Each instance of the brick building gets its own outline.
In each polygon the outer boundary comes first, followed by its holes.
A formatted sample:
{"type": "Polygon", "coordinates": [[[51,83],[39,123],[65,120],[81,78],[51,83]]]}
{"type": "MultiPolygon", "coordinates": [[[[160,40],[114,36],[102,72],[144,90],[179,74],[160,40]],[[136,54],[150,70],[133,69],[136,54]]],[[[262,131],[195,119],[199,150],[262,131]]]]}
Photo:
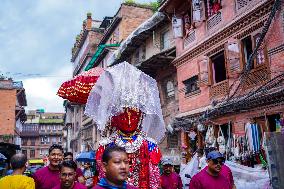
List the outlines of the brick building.
{"type": "Polygon", "coordinates": [[[64,121],[63,123],[64,113],[46,113],[38,111],[29,111],[27,115],[27,120],[23,126],[23,129],[21,133],[22,143],[22,153],[26,154],[29,159],[42,159],[48,155],[48,151],[49,147],[53,144],[58,144],[63,145],[63,129],[64,121]]]}
{"type": "Polygon", "coordinates": [[[198,134],[198,146],[203,147],[204,138],[197,128],[200,124],[214,126],[216,135],[220,129],[225,133],[226,140],[229,135],[244,135],[246,123],[252,120],[260,125],[262,131],[275,131],[275,120],[283,116],[284,109],[283,102],[283,89],[284,53],[283,49],[284,41],[283,3],[279,1],[267,0],[263,1],[259,0],[245,1],[235,0],[215,1],[214,6],[211,1],[196,0],[192,5],[189,1],[177,0],[166,0],[159,9],[172,18],[176,41],[177,57],[173,62],[177,70],[177,74],[179,97],[179,113],[176,117],[175,126],[183,128],[182,143],[187,146],[187,150],[196,149],[189,141],[193,133],[198,134]],[[276,12],[272,22],[268,24],[269,16],[276,12]],[[249,64],[249,57],[255,51],[255,56],[249,64]],[[259,49],[255,50],[258,40],[262,42],[259,49]],[[261,40],[268,25],[268,31],[263,40],[261,40]]]}
{"type": "Polygon", "coordinates": [[[27,104],[25,90],[21,81],[16,82],[11,79],[7,79],[2,77],[0,79],[0,136],[0,152],[9,160],[13,154],[15,154],[17,150],[20,150],[21,141],[20,134],[22,127],[23,122],[26,120],[26,116],[24,108],[27,104]]]}
{"type": "MultiPolygon", "coordinates": [[[[105,62],[110,57],[112,53],[119,45],[132,31],[153,14],[152,8],[146,7],[142,7],[135,4],[122,4],[117,12],[114,17],[105,17],[97,29],[103,32],[103,36],[97,36],[95,42],[94,42],[97,46],[96,50],[91,58],[91,59],[86,60],[86,64],[81,64],[81,70],[88,70],[92,68],[97,66],[101,67],[106,68],[107,66],[105,62]]],[[[66,109],[66,125],[70,125],[66,131],[66,149],[70,150],[76,154],[82,151],[97,150],[97,143],[100,139],[102,133],[97,129],[95,124],[92,119],[84,115],[84,104],[72,104],[67,102],[65,105],[66,109]]],[[[84,43],[84,38],[79,38],[78,43],[84,43]]],[[[77,56],[73,51],[72,58],[77,56]]],[[[74,75],[78,74],[75,69],[74,75]]],[[[83,51],[82,49],[80,50],[80,45],[78,50],[83,51]]]]}
{"type": "Polygon", "coordinates": [[[163,13],[155,13],[154,15],[134,30],[135,35],[129,36],[121,45],[115,53],[120,55],[114,58],[114,60],[109,62],[110,65],[114,65],[123,61],[127,61],[142,71],[154,78],[157,82],[160,95],[163,117],[168,130],[164,139],[159,145],[160,148],[164,157],[169,157],[170,156],[174,159],[176,163],[180,162],[179,156],[180,152],[180,130],[173,130],[171,125],[178,111],[178,97],[177,84],[176,69],[171,63],[174,59],[176,55],[175,42],[173,38],[171,23],[163,13]]]}
{"type": "MultiPolygon", "coordinates": [[[[92,19],[91,13],[87,13],[87,19],[83,21],[82,29],[79,35],[77,35],[75,44],[72,50],[72,56],[71,61],[74,67],[73,74],[74,77],[79,74],[83,72],[86,66],[90,61],[96,50],[99,42],[103,36],[103,31],[100,27],[101,21],[96,20],[92,19]]],[[[72,103],[68,101],[65,101],[64,104],[66,110],[64,131],[63,140],[64,148],[68,151],[72,151],[76,153],[81,151],[82,141],[82,135],[81,126],[83,122],[84,124],[85,119],[82,112],[84,107],[84,105],[72,103]]],[[[93,125],[87,129],[89,133],[93,133],[93,125]]]]}
{"type": "MultiPolygon", "coordinates": [[[[106,68],[112,65],[109,65],[109,59],[112,59],[113,54],[124,40],[141,24],[146,20],[153,15],[152,7],[148,6],[142,6],[138,4],[133,3],[127,4],[129,3],[122,3],[116,14],[112,17],[105,17],[100,27],[104,29],[104,35],[102,39],[99,44],[98,48],[96,52],[87,66],[86,69],[87,70],[94,67],[99,67],[106,68]]],[[[95,140],[93,144],[94,144],[94,149],[97,149],[99,142],[102,136],[106,136],[110,134],[110,133],[107,129],[105,133],[101,133],[97,128],[93,136],[95,140]]],[[[90,117],[88,121],[91,121],[90,117]]],[[[84,133],[87,134],[87,132],[84,133]]]]}
{"type": "Polygon", "coordinates": [[[21,145],[20,133],[22,128],[22,124],[26,118],[24,107],[28,105],[27,104],[25,92],[22,82],[15,82],[11,79],[0,78],[0,134],[0,142],[13,143],[11,144],[21,145]]]}

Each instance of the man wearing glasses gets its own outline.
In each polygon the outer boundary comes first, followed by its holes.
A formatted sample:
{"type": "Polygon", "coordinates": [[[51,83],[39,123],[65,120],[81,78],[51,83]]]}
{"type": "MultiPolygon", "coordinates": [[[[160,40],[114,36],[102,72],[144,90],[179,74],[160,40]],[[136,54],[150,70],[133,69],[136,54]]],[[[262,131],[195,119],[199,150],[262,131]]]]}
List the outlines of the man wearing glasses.
{"type": "Polygon", "coordinates": [[[232,185],[230,180],[225,176],[221,173],[220,175],[222,167],[225,161],[225,159],[221,153],[217,151],[212,151],[208,153],[207,157],[207,161],[208,167],[205,168],[193,177],[190,183],[189,189],[232,189],[232,185]]]}
{"type": "MultiPolygon", "coordinates": [[[[76,172],[76,181],[80,182],[81,184],[85,185],[85,179],[83,175],[83,173],[81,169],[77,167],[76,172]]],[[[65,152],[64,155],[64,161],[73,161],[73,153],[71,152],[65,152]]]]}
{"type": "Polygon", "coordinates": [[[60,165],[59,167],[60,173],[60,184],[59,184],[51,189],[87,189],[87,187],[78,182],[75,182],[76,178],[76,172],[77,166],[75,162],[71,160],[67,161],[63,161],[60,165]]]}

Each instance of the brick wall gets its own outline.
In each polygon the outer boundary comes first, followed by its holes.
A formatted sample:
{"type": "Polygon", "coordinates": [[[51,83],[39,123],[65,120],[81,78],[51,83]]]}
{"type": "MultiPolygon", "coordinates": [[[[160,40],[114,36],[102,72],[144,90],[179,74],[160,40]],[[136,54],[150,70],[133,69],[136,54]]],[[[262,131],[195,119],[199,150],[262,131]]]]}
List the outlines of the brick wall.
{"type": "Polygon", "coordinates": [[[121,22],[119,25],[119,41],[125,40],[129,35],[129,34],[137,28],[142,23],[153,15],[153,11],[149,9],[146,9],[138,7],[132,6],[122,5],[121,7],[120,14],[122,18],[121,22]]]}
{"type": "Polygon", "coordinates": [[[16,90],[8,90],[0,89],[0,131],[0,135],[9,135],[14,134],[15,124],[15,114],[16,96],[16,90]]]}

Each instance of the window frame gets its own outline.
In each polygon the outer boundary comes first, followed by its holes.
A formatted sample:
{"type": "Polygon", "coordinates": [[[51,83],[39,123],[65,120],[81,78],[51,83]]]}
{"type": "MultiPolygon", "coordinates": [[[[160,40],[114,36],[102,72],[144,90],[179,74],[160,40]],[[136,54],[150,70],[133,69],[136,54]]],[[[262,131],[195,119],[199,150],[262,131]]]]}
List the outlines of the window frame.
{"type": "Polygon", "coordinates": [[[200,92],[199,78],[199,74],[197,74],[181,82],[183,83],[185,87],[184,86],[185,94],[186,96],[192,94],[194,94],[200,92]],[[189,92],[188,88],[188,85],[192,86],[192,84],[196,84],[196,89],[194,90],[190,90],[189,92]]]}
{"type": "Polygon", "coordinates": [[[171,134],[168,134],[167,139],[167,144],[168,148],[172,149],[177,148],[178,148],[179,144],[179,133],[175,132],[171,134]],[[176,141],[173,141],[173,139],[176,139],[176,141]]]}
{"type": "MultiPolygon", "coordinates": [[[[257,30],[249,34],[244,36],[240,39],[241,43],[241,58],[240,56],[241,61],[241,65],[245,70],[246,66],[246,62],[247,63],[245,59],[246,59],[244,51],[244,47],[243,40],[244,39],[248,37],[250,37],[250,38],[252,42],[252,51],[254,50],[256,46],[255,37],[260,34],[261,31],[259,30],[257,30]]],[[[253,68],[252,66],[251,70],[261,69],[259,68],[267,67],[268,63],[268,56],[267,45],[265,41],[266,40],[264,40],[261,46],[263,47],[264,57],[264,63],[260,64],[257,64],[257,54],[256,56],[253,60],[253,68]]]]}
{"type": "Polygon", "coordinates": [[[30,149],[30,158],[35,158],[35,150],[34,149],[30,149]],[[33,152],[33,153],[32,154],[32,152],[33,152]]]}
{"type": "Polygon", "coordinates": [[[229,76],[228,66],[227,59],[228,59],[227,57],[226,50],[223,48],[221,49],[215,53],[209,56],[209,83],[212,85],[218,85],[220,83],[225,81],[228,80],[229,76]],[[225,67],[226,75],[226,79],[218,82],[218,83],[215,81],[215,77],[214,76],[215,72],[213,72],[213,64],[214,66],[212,59],[212,57],[216,56],[218,53],[222,52],[223,50],[224,58],[225,67]]]}
{"type": "Polygon", "coordinates": [[[175,98],[175,85],[173,80],[171,79],[170,79],[166,81],[165,84],[165,93],[166,99],[175,98]],[[168,91],[168,84],[169,82],[172,83],[172,88],[173,86],[172,91],[168,91]],[[169,95],[170,92],[174,93],[171,95],[169,95]]]}
{"type": "Polygon", "coordinates": [[[167,29],[162,30],[160,33],[160,50],[162,51],[170,48],[171,46],[171,36],[170,29],[167,28],[167,29]],[[167,42],[168,40],[168,45],[166,48],[165,43],[164,37],[166,33],[168,35],[168,39],[167,42]]]}

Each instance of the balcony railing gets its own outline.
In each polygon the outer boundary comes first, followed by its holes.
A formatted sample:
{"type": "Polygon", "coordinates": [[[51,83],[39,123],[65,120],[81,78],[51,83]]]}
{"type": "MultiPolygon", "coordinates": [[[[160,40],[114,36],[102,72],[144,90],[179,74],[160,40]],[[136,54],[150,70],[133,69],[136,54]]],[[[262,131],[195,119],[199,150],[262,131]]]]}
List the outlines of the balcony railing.
{"type": "Polygon", "coordinates": [[[224,81],[217,83],[212,86],[210,90],[210,98],[213,98],[223,96],[228,94],[229,90],[229,84],[228,80],[224,80],[224,81]]]}
{"type": "Polygon", "coordinates": [[[266,0],[235,0],[235,5],[237,13],[247,12],[245,11],[250,10],[251,10],[252,7],[255,7],[255,5],[262,1],[268,1],[266,0]]]}
{"type": "Polygon", "coordinates": [[[184,48],[185,48],[191,44],[191,43],[195,41],[196,37],[194,29],[193,31],[188,34],[187,38],[184,39],[184,48]]]}
{"type": "Polygon", "coordinates": [[[251,70],[249,74],[245,77],[244,82],[242,84],[242,89],[245,90],[249,88],[250,88],[263,84],[268,81],[269,81],[271,77],[269,69],[265,66],[264,66],[262,67],[261,67],[251,70]]]}
{"type": "Polygon", "coordinates": [[[215,14],[208,19],[207,24],[207,30],[209,31],[216,27],[219,23],[221,23],[222,19],[222,15],[221,12],[219,12],[215,14]]]}

